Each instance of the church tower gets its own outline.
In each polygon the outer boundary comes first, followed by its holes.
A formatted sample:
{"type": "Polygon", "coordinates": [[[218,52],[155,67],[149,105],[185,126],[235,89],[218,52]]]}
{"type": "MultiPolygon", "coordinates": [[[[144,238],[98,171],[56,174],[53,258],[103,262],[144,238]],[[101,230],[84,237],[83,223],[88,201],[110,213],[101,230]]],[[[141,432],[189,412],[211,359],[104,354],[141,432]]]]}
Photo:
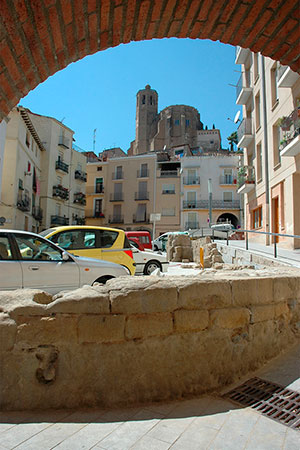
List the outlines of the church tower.
{"type": "Polygon", "coordinates": [[[155,134],[157,125],[156,121],[158,114],[158,95],[155,90],[151,89],[150,85],[146,85],[144,89],[138,91],[137,95],[136,118],[136,136],[134,148],[134,154],[136,155],[146,153],[148,153],[150,149],[150,140],[155,134]]]}

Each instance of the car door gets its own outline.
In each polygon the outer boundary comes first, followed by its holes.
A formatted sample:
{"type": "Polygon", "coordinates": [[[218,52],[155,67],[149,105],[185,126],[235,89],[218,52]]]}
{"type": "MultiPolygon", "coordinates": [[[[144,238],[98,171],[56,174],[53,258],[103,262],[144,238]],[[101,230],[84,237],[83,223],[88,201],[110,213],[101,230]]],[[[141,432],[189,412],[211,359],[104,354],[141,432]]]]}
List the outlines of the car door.
{"type": "Polygon", "coordinates": [[[62,255],[62,250],[40,237],[27,233],[15,233],[14,237],[18,251],[23,275],[23,288],[34,288],[41,289],[53,294],[63,290],[71,290],[79,287],[80,276],[79,267],[73,259],[69,259],[68,261],[64,261],[62,255]]]}
{"type": "Polygon", "coordinates": [[[10,237],[9,233],[4,233],[0,232],[0,290],[12,290],[22,288],[22,271],[20,262],[16,257],[16,255],[14,251],[13,242],[10,237]]]}

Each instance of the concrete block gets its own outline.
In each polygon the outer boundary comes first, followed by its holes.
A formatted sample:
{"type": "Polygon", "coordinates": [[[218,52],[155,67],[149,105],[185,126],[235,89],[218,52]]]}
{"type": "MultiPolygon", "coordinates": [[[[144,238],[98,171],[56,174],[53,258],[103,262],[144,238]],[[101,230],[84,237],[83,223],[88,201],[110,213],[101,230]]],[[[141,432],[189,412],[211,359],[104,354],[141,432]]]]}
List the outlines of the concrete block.
{"type": "Polygon", "coordinates": [[[171,314],[165,313],[159,314],[144,315],[130,316],[126,323],[126,329],[125,334],[127,339],[146,338],[152,336],[163,336],[171,334],[173,331],[173,319],[171,314]]]}
{"type": "Polygon", "coordinates": [[[78,324],[78,343],[90,343],[117,342],[124,341],[125,321],[125,316],[121,315],[85,315],[79,317],[78,324]]]}
{"type": "Polygon", "coordinates": [[[209,323],[209,315],[208,311],[204,310],[200,311],[194,310],[196,311],[188,310],[179,310],[174,313],[175,325],[175,332],[198,331],[203,330],[208,327],[209,323]]]}
{"type": "Polygon", "coordinates": [[[250,318],[250,311],[245,308],[232,308],[228,309],[224,309],[214,310],[210,312],[210,318],[212,325],[216,326],[220,328],[231,329],[242,327],[249,324],[250,318]]]}

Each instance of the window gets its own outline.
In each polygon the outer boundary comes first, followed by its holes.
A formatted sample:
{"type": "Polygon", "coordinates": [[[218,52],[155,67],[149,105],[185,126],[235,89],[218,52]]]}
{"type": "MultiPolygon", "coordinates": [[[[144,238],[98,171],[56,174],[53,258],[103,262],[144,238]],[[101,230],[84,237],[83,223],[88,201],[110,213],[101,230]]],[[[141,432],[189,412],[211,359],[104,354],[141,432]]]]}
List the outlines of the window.
{"type": "Polygon", "coordinates": [[[175,184],[163,184],[162,191],[163,194],[175,194],[175,184]]]}
{"type": "Polygon", "coordinates": [[[260,94],[258,93],[255,98],[255,110],[256,126],[256,130],[258,130],[259,129],[261,125],[260,110],[260,94]]]}
{"type": "Polygon", "coordinates": [[[0,236],[0,261],[3,260],[11,260],[12,258],[12,254],[10,245],[8,237],[4,236],[0,236]]]}
{"type": "Polygon", "coordinates": [[[180,124],[180,120],[178,119],[177,118],[174,122],[175,126],[178,126],[180,124]]]}
{"type": "Polygon", "coordinates": [[[96,199],[95,202],[95,217],[100,217],[102,214],[102,199],[96,199]]]}
{"type": "Polygon", "coordinates": [[[256,149],[257,165],[257,181],[261,181],[262,179],[262,147],[261,142],[257,145],[256,149]]]}
{"type": "Polygon", "coordinates": [[[62,261],[62,252],[55,246],[45,241],[34,236],[18,234],[15,237],[16,242],[23,260],[46,261],[62,261]]]}
{"type": "Polygon", "coordinates": [[[277,63],[274,63],[276,64],[272,67],[270,77],[271,75],[271,93],[272,107],[275,107],[276,103],[277,105],[278,97],[278,91],[277,82],[278,74],[277,67],[277,63]]]}
{"type": "Polygon", "coordinates": [[[103,193],[103,178],[96,178],[95,183],[95,192],[98,193],[103,193]]]}
{"type": "Polygon", "coordinates": [[[117,166],[115,170],[115,179],[122,179],[123,177],[122,166],[117,166]]]}
{"type": "Polygon", "coordinates": [[[26,145],[29,149],[30,145],[30,134],[28,130],[26,133],[25,143],[26,141],[26,145]]]}
{"type": "Polygon", "coordinates": [[[188,119],[186,119],[186,127],[189,127],[190,125],[190,120],[188,119]]]}
{"type": "Polygon", "coordinates": [[[145,104],[145,95],[143,95],[142,98],[142,104],[145,104]]]}
{"type": "Polygon", "coordinates": [[[140,172],[140,176],[143,177],[147,177],[148,175],[148,167],[147,163],[143,163],[145,164],[141,164],[140,172]]]}
{"type": "Polygon", "coordinates": [[[151,106],[153,104],[153,100],[152,96],[150,96],[150,99],[149,102],[151,106]]]}
{"type": "Polygon", "coordinates": [[[260,207],[252,211],[252,228],[254,229],[261,228],[263,224],[262,213],[262,208],[260,205],[260,207]]]}
{"type": "Polygon", "coordinates": [[[230,168],[226,168],[228,169],[224,169],[224,182],[227,184],[232,184],[233,182],[232,169],[230,168]]]}
{"type": "Polygon", "coordinates": [[[146,208],[146,204],[138,204],[137,208],[136,217],[136,221],[139,222],[145,222],[146,220],[147,212],[146,208]]]}
{"type": "Polygon", "coordinates": [[[281,163],[280,146],[280,128],[278,125],[274,125],[273,128],[273,161],[274,167],[275,167],[281,163]]]}
{"type": "Polygon", "coordinates": [[[226,202],[232,202],[232,192],[230,191],[226,192],[223,192],[223,201],[226,202]]]}
{"type": "Polygon", "coordinates": [[[60,233],[54,235],[52,241],[57,244],[64,249],[69,250],[78,250],[88,248],[97,248],[96,237],[96,231],[90,230],[73,230],[69,231],[64,231],[60,233]]]}
{"type": "Polygon", "coordinates": [[[97,171],[102,171],[102,166],[98,166],[97,169],[97,171]]]}

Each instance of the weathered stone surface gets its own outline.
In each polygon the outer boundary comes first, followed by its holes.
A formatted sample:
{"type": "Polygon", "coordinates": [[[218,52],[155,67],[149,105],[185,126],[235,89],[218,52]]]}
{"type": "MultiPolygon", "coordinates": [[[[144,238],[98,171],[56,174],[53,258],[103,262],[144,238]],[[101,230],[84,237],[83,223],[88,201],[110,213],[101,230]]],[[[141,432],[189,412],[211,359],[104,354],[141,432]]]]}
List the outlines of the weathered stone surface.
{"type": "Polygon", "coordinates": [[[7,351],[12,349],[15,343],[16,336],[17,330],[17,326],[14,320],[13,320],[5,313],[0,313],[0,341],[1,351],[7,351]]]}
{"type": "Polygon", "coordinates": [[[22,324],[18,326],[16,341],[17,344],[24,345],[28,345],[34,347],[40,345],[45,345],[59,343],[71,344],[77,341],[77,316],[73,317],[44,317],[40,318],[36,317],[32,317],[25,319],[21,317],[22,324]]]}
{"type": "Polygon", "coordinates": [[[177,332],[196,331],[203,330],[208,327],[209,323],[209,314],[207,310],[199,311],[183,310],[179,310],[174,313],[175,327],[175,331],[177,332]]]}
{"type": "Polygon", "coordinates": [[[52,296],[44,292],[39,290],[29,289],[21,289],[13,291],[0,291],[0,311],[8,313],[13,316],[24,315],[44,315],[46,307],[44,304],[38,304],[48,300],[52,300],[52,296]]]}
{"type": "Polygon", "coordinates": [[[115,342],[119,342],[124,340],[125,320],[125,316],[121,315],[84,315],[79,318],[78,323],[78,343],[92,343],[115,342]]]}
{"type": "Polygon", "coordinates": [[[145,338],[153,336],[164,336],[172,333],[173,329],[173,322],[172,315],[167,313],[162,313],[158,314],[154,314],[142,315],[130,316],[126,323],[126,329],[125,333],[127,339],[145,338]]]}
{"type": "Polygon", "coordinates": [[[250,278],[246,279],[233,280],[231,283],[232,287],[232,301],[234,305],[241,306],[247,306],[253,304],[267,304],[273,302],[273,282],[272,278],[250,278]]]}
{"type": "Polygon", "coordinates": [[[299,278],[293,277],[294,276],[289,277],[278,277],[274,278],[273,289],[273,297],[275,302],[278,302],[291,299],[296,298],[300,295],[299,290],[299,278]]]}
{"type": "Polygon", "coordinates": [[[274,315],[275,319],[276,319],[283,316],[287,318],[291,316],[290,310],[287,303],[283,302],[284,303],[279,303],[275,304],[274,309],[274,315]]]}
{"type": "Polygon", "coordinates": [[[107,289],[99,287],[85,286],[74,291],[68,292],[61,295],[53,302],[47,306],[47,313],[66,313],[79,314],[83,313],[90,314],[94,313],[103,314],[109,314],[109,295],[107,289]]]}
{"type": "Polygon", "coordinates": [[[272,320],[275,316],[275,305],[258,305],[260,306],[255,306],[251,307],[251,323],[260,322],[268,320],[272,320]]]}
{"type": "Polygon", "coordinates": [[[231,308],[229,309],[222,309],[211,311],[210,318],[212,325],[222,328],[228,329],[232,329],[242,327],[248,324],[250,320],[250,311],[245,308],[231,308]]]}
{"type": "Polygon", "coordinates": [[[207,309],[220,308],[231,304],[231,287],[229,282],[225,282],[201,281],[193,282],[182,283],[178,288],[179,292],[178,303],[178,307],[186,309],[207,309]]]}

